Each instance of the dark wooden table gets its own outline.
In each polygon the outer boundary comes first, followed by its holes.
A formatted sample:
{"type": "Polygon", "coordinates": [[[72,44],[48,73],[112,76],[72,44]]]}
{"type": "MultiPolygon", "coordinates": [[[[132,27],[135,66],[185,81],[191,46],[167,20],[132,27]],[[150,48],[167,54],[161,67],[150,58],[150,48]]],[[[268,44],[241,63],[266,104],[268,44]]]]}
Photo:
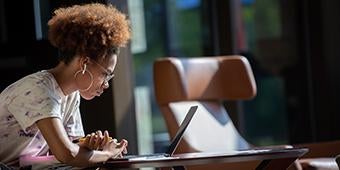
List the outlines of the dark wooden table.
{"type": "Polygon", "coordinates": [[[254,150],[234,151],[227,153],[196,153],[176,154],[171,157],[167,158],[138,159],[128,160],[112,160],[105,163],[99,166],[109,169],[124,168],[131,168],[154,167],[171,167],[175,170],[181,170],[185,169],[185,166],[192,165],[199,165],[215,163],[230,163],[250,161],[258,161],[262,162],[256,168],[256,170],[283,170],[290,166],[295,160],[303,155],[308,152],[308,148],[284,148],[280,149],[258,149],[254,150]]]}

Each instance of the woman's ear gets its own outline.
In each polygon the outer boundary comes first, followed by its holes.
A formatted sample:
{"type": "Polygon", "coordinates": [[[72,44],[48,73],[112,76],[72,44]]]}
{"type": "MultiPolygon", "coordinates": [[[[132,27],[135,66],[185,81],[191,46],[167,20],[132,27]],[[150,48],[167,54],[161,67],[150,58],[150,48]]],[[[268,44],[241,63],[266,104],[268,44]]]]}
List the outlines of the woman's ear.
{"type": "Polygon", "coordinates": [[[79,65],[82,70],[86,70],[86,68],[84,68],[88,65],[89,61],[89,58],[87,57],[79,57],[79,65]]]}

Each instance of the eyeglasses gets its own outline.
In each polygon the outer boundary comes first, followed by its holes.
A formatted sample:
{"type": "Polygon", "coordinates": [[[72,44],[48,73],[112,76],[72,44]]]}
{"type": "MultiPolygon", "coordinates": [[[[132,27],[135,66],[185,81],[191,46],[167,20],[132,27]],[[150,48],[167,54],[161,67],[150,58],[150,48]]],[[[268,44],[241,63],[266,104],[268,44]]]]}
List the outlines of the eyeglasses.
{"type": "Polygon", "coordinates": [[[103,84],[108,85],[108,83],[114,76],[114,74],[109,71],[102,66],[100,64],[93,60],[90,61],[92,62],[99,66],[100,69],[105,72],[105,76],[103,84]]]}

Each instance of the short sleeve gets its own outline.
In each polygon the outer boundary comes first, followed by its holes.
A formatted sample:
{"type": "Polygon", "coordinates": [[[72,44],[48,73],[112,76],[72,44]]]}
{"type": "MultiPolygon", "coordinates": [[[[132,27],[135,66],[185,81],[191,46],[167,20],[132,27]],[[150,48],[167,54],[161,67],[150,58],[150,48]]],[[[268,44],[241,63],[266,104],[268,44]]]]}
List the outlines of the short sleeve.
{"type": "Polygon", "coordinates": [[[60,118],[60,101],[53,93],[50,89],[45,86],[35,86],[31,88],[27,88],[23,91],[21,91],[13,96],[11,101],[7,104],[8,111],[13,114],[13,115],[18,122],[24,131],[25,130],[32,125],[37,121],[45,118],[52,117],[56,117],[60,118]]]}

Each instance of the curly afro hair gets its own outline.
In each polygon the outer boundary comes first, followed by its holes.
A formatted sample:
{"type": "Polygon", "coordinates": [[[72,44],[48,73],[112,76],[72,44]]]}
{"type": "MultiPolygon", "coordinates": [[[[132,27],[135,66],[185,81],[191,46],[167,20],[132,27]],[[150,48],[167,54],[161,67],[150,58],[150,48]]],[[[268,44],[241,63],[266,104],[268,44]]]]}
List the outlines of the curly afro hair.
{"type": "Polygon", "coordinates": [[[54,16],[49,20],[48,24],[49,28],[48,37],[52,45],[58,48],[61,53],[61,60],[65,61],[66,63],[73,58],[76,54],[86,56],[96,60],[107,56],[108,55],[117,54],[120,46],[121,47],[125,46],[130,38],[130,23],[126,16],[111,5],[106,5],[98,3],[91,3],[93,4],[77,5],[64,8],[60,8],[54,11],[54,16]]]}

